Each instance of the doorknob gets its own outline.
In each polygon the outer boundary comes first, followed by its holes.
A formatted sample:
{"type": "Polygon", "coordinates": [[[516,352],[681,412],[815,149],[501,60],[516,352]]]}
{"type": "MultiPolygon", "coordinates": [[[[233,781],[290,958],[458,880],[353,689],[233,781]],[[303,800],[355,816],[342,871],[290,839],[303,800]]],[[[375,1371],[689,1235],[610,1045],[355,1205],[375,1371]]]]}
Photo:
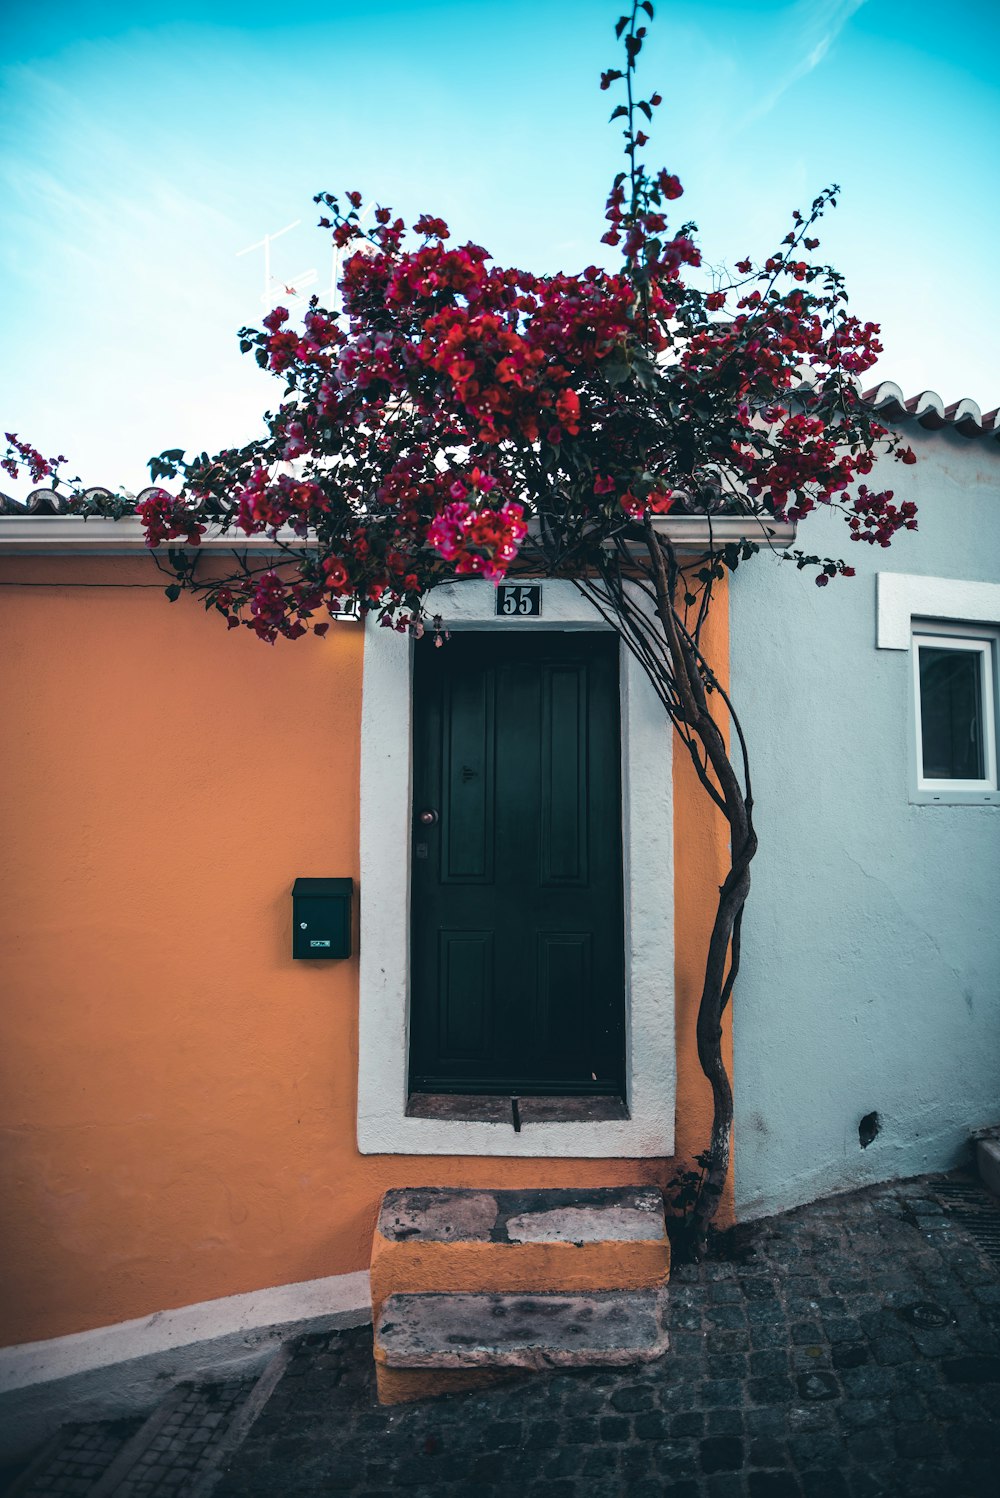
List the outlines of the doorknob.
{"type": "Polygon", "coordinates": [[[427,809],[419,812],[418,820],[423,824],[427,826],[435,824],[439,821],[439,814],[437,810],[433,809],[427,809]]]}

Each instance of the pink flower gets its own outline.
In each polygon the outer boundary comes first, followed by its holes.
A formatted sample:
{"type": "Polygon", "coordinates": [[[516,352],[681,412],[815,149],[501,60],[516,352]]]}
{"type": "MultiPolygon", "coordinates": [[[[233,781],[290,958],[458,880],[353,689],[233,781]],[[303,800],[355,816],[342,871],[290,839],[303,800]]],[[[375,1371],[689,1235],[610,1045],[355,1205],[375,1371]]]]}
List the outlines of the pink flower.
{"type": "Polygon", "coordinates": [[[427,531],[427,542],[446,560],[451,560],[457,556],[463,539],[463,532],[461,526],[451,521],[446,520],[443,516],[437,516],[427,531]]]}

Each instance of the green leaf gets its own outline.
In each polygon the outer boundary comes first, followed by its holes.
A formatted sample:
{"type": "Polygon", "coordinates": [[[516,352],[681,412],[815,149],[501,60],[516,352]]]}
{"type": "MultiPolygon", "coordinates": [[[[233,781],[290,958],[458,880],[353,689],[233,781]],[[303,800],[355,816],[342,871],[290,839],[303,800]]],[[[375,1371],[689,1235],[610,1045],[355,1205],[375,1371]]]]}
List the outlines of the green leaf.
{"type": "Polygon", "coordinates": [[[165,595],[171,603],[175,602],[181,595],[182,589],[180,585],[175,583],[168,586],[164,589],[165,595]]]}
{"type": "Polygon", "coordinates": [[[615,388],[625,383],[631,377],[632,368],[622,349],[616,349],[614,353],[610,354],[603,362],[602,366],[604,375],[610,385],[615,388]]]}
{"type": "Polygon", "coordinates": [[[654,9],[651,0],[641,0],[641,7],[647,14],[650,20],[654,19],[654,9]]]}
{"type": "Polygon", "coordinates": [[[644,358],[636,357],[633,366],[635,376],[642,388],[648,391],[654,390],[656,386],[656,371],[652,364],[644,358]]]}
{"type": "Polygon", "coordinates": [[[267,368],[268,356],[266,349],[262,348],[258,348],[255,353],[255,358],[258,365],[263,369],[267,368]]]}
{"type": "Polygon", "coordinates": [[[649,103],[645,101],[638,101],[637,106],[643,113],[648,120],[652,120],[652,109],[649,103]]]}
{"type": "Polygon", "coordinates": [[[628,112],[627,107],[623,105],[618,105],[609,118],[609,123],[614,121],[615,119],[627,116],[628,112]]]}
{"type": "Polygon", "coordinates": [[[623,33],[629,24],[629,16],[621,16],[616,24],[615,31],[616,39],[620,39],[623,33]]]}

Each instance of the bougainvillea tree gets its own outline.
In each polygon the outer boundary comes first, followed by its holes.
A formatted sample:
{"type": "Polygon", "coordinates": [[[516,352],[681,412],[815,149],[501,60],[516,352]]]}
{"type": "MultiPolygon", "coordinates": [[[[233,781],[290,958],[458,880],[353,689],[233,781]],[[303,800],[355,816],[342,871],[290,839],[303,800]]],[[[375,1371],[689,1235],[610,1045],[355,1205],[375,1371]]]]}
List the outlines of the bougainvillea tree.
{"type": "MultiPolygon", "coordinates": [[[[707,953],[697,1026],[698,1056],[714,1096],[714,1120],[692,1221],[694,1242],[702,1241],[720,1200],[729,1165],[733,1097],[721,1050],[722,1020],[739,969],[741,924],[757,842],[746,744],[733,708],[701,646],[715,584],[770,543],[768,527],[827,506],[843,513],[851,540],[886,546],[901,527],[915,527],[914,508],[865,483],[880,452],[914,461],[861,396],[859,379],[881,353],[877,325],[851,316],[841,275],[817,258],[816,224],[839,190],[831,187],[792,220],[780,246],[761,264],[742,259],[729,277],[705,278],[690,223],[675,224],[682,183],[668,170],[648,171],[641,156],[660,95],[638,96],[635,70],[654,8],[643,0],[616,23],[622,61],[601,77],[624,135],[624,164],[607,198],[604,263],[545,277],[497,264],[477,243],[453,244],[446,223],[425,213],[410,227],[388,207],[376,206],[371,229],[361,227],[362,194],[320,194],[321,223],[342,251],[341,306],[331,311],[313,301],[299,326],[280,305],[240,345],[283,384],[283,397],[255,442],[189,461],[173,450],[150,463],[154,481],[182,479],[179,492],[155,491],[137,505],[148,543],[173,573],[167,594],[195,593],[233,629],[247,628],[268,644],[326,632],[332,618],[352,609],[404,634],[445,633],[426,603],[434,586],[466,577],[498,581],[512,572],[570,578],[644,667],[711,803],[730,825],[730,856],[707,953]],[[745,540],[709,547],[693,565],[678,553],[663,518],[670,514],[741,515],[745,540]],[[201,574],[197,548],[207,530],[273,539],[272,556],[201,574]]],[[[843,561],[794,551],[785,558],[815,571],[818,585],[853,572],[843,561]]],[[[5,466],[33,465],[36,479],[49,476],[47,461],[11,436],[5,466]]],[[[126,501],[77,499],[80,508],[118,516],[131,508],[126,501]]]]}

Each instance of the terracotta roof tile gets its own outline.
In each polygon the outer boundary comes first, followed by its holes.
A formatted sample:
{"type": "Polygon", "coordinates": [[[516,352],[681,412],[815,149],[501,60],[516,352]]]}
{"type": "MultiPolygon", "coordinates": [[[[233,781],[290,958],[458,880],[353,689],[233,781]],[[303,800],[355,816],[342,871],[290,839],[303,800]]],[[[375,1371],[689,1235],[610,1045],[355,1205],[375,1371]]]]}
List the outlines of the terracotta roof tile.
{"type": "MultiPolygon", "coordinates": [[[[25,517],[31,515],[54,515],[67,513],[69,508],[69,493],[55,491],[50,486],[33,489],[23,501],[0,492],[0,515],[7,515],[25,517]]],[[[85,490],[84,495],[88,498],[102,497],[113,498],[111,491],[101,486],[94,486],[85,490]]],[[[135,498],[136,504],[149,494],[156,492],[155,486],[147,486],[135,498]]]]}
{"type": "Polygon", "coordinates": [[[865,399],[869,401],[891,421],[915,420],[925,429],[934,431],[949,427],[968,438],[991,437],[1000,442],[1000,408],[984,414],[977,403],[969,398],[963,398],[946,407],[941,397],[933,390],[926,390],[906,400],[900,387],[892,382],[886,381],[865,392],[865,399]]]}

